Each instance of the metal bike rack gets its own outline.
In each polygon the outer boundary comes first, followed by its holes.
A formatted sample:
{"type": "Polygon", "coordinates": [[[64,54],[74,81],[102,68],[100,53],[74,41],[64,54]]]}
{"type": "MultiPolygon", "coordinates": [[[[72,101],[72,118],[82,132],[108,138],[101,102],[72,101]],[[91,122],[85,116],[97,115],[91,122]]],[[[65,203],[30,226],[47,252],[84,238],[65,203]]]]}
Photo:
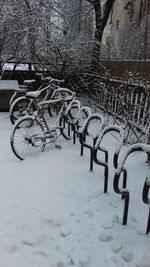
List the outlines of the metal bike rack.
{"type": "Polygon", "coordinates": [[[76,142],[76,137],[79,137],[82,132],[84,131],[85,127],[85,123],[89,117],[90,115],[91,117],[91,109],[89,107],[85,106],[84,106],[80,108],[77,114],[76,119],[74,122],[74,124],[72,128],[73,132],[73,144],[77,143],[76,142]],[[80,122],[80,116],[83,111],[87,116],[84,120],[83,124],[81,127],[80,122]]]}
{"type": "MultiPolygon", "coordinates": [[[[126,189],[127,173],[126,169],[124,167],[127,157],[132,153],[136,151],[142,151],[146,153],[150,153],[150,145],[138,143],[137,144],[131,145],[125,153],[121,160],[118,164],[114,178],[113,185],[114,190],[117,194],[121,194],[123,197],[125,201],[124,205],[123,218],[123,225],[125,225],[127,224],[128,214],[129,202],[130,194],[129,190],[126,189]],[[125,182],[122,188],[119,187],[120,178],[122,173],[123,173],[123,178],[125,182]]],[[[149,204],[148,193],[149,188],[149,184],[147,184],[145,183],[143,190],[143,199],[144,203],[149,204]]],[[[150,230],[150,216],[149,214],[147,229],[146,234],[148,234],[150,230]]]]}
{"type": "Polygon", "coordinates": [[[96,148],[98,149],[93,149],[93,159],[95,163],[99,165],[104,167],[104,193],[107,193],[108,185],[108,174],[109,170],[108,163],[108,151],[101,147],[96,148]],[[105,162],[100,161],[97,156],[98,150],[99,150],[105,153],[105,162]]]}
{"type": "Polygon", "coordinates": [[[146,234],[149,234],[150,230],[150,198],[148,196],[150,188],[150,176],[149,178],[147,177],[144,184],[143,188],[142,199],[144,203],[149,205],[149,209],[148,220],[147,225],[146,234]]]}
{"type": "MultiPolygon", "coordinates": [[[[114,162],[114,166],[116,169],[118,162],[118,158],[122,145],[123,147],[124,135],[124,131],[122,127],[115,125],[111,125],[106,127],[101,131],[100,135],[96,141],[93,151],[93,158],[95,163],[104,167],[104,193],[107,193],[108,187],[108,175],[109,171],[108,160],[108,152],[104,147],[103,149],[100,145],[103,138],[106,134],[113,131],[119,133],[120,137],[120,142],[119,146],[115,152],[114,155],[113,164],[114,162]],[[97,155],[99,150],[104,152],[105,154],[105,160],[104,162],[98,159],[98,155],[97,155]]],[[[126,177],[124,174],[123,183],[123,187],[126,186],[126,177]]]]}
{"type": "MultiPolygon", "coordinates": [[[[72,134],[71,133],[72,130],[73,132],[73,143],[75,143],[76,139],[76,137],[74,131],[73,131],[75,124],[77,124],[76,118],[74,119],[70,118],[70,117],[69,113],[73,106],[75,106],[78,110],[79,111],[81,107],[81,102],[78,100],[72,100],[69,104],[66,110],[64,118],[64,126],[63,126],[65,129],[65,124],[67,125],[68,129],[68,135],[72,134]]],[[[77,113],[78,115],[78,112],[77,113]]]]}
{"type": "Polygon", "coordinates": [[[95,135],[97,136],[91,137],[90,135],[90,137],[92,140],[92,144],[88,144],[87,142],[87,138],[85,137],[89,136],[88,130],[88,127],[91,121],[95,119],[98,119],[100,122],[99,134],[100,134],[101,131],[104,124],[104,120],[103,116],[97,113],[94,113],[90,116],[89,116],[85,122],[84,126],[83,127],[83,132],[82,129],[79,136],[79,140],[81,145],[81,150],[80,155],[83,156],[83,151],[84,147],[88,148],[90,151],[90,171],[94,170],[93,169],[94,153],[94,147],[99,135],[95,135]]]}

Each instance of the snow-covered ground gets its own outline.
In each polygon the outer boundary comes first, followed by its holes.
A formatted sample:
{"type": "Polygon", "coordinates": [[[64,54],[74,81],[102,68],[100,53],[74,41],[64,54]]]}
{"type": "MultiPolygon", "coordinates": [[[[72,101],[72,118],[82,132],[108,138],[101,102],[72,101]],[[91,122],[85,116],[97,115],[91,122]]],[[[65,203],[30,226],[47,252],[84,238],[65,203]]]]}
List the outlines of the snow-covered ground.
{"type": "Polygon", "coordinates": [[[61,150],[52,147],[34,157],[20,162],[14,155],[11,150],[9,140],[12,126],[11,126],[8,113],[0,113],[0,224],[0,267],[67,267],[71,266],[80,267],[119,267],[124,266],[135,267],[150,267],[150,235],[145,235],[149,207],[142,202],[142,192],[143,186],[146,176],[150,171],[148,167],[145,163],[146,157],[145,153],[135,153],[129,156],[126,165],[128,172],[128,187],[130,191],[130,201],[128,223],[125,227],[122,224],[122,218],[124,201],[113,190],[112,184],[115,170],[112,166],[112,156],[118,141],[112,135],[108,134],[103,140],[103,144],[109,151],[110,162],[109,163],[109,186],[107,195],[103,193],[103,167],[94,164],[94,172],[89,172],[89,151],[85,150],[84,156],[80,157],[80,147],[79,142],[75,145],[61,138],[60,142],[62,146],[61,150]]]}

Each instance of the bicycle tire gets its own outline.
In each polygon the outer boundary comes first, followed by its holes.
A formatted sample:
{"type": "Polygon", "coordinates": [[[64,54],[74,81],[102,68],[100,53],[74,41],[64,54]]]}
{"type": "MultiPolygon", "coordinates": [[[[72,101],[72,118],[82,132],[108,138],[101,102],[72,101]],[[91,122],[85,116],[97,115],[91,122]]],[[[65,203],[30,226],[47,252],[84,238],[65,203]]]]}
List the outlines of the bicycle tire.
{"type": "Polygon", "coordinates": [[[29,99],[24,96],[24,97],[17,98],[12,104],[10,108],[10,120],[13,125],[16,121],[18,119],[25,115],[32,115],[35,110],[35,106],[33,102],[33,100],[29,99]]]}
{"type": "Polygon", "coordinates": [[[57,103],[55,104],[53,104],[52,103],[48,105],[48,113],[50,117],[54,117],[57,116],[61,108],[61,105],[57,103]]]}
{"type": "Polygon", "coordinates": [[[61,136],[62,135],[65,139],[70,140],[71,140],[73,136],[72,129],[73,124],[69,123],[66,116],[64,115],[60,118],[59,123],[61,136]]]}
{"type": "Polygon", "coordinates": [[[74,122],[78,113],[79,108],[76,104],[75,106],[72,106],[66,115],[63,115],[60,119],[59,123],[60,129],[61,134],[65,139],[70,140],[73,138],[73,134],[74,124],[75,126],[74,122]]]}
{"type": "Polygon", "coordinates": [[[22,92],[16,92],[18,93],[15,92],[10,99],[9,104],[9,106],[11,106],[15,100],[26,95],[26,92],[24,91],[22,92]]]}
{"type": "Polygon", "coordinates": [[[13,128],[10,140],[11,147],[13,152],[18,159],[23,160],[29,157],[33,156],[39,152],[43,152],[45,147],[45,143],[42,138],[44,133],[44,130],[42,126],[36,119],[31,116],[26,116],[26,118],[20,118],[15,124],[13,128]]]}

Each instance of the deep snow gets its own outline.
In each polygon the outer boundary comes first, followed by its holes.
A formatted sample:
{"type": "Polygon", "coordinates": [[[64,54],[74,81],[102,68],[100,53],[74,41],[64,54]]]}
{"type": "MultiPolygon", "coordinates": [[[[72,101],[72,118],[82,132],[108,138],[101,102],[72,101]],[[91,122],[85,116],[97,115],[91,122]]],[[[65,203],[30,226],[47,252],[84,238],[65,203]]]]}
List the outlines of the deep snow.
{"type": "Polygon", "coordinates": [[[62,146],[62,150],[58,150],[52,146],[34,157],[23,161],[19,161],[12,152],[9,141],[12,126],[10,122],[8,113],[0,113],[0,185],[0,267],[67,267],[71,266],[80,267],[119,267],[123,266],[136,267],[150,267],[150,234],[145,236],[149,207],[142,202],[142,191],[144,182],[147,175],[150,171],[145,162],[147,156],[142,152],[137,152],[129,156],[127,160],[126,165],[128,172],[128,188],[130,191],[130,200],[128,224],[124,227],[122,223],[123,205],[124,201],[113,190],[112,185],[114,174],[114,169],[112,165],[112,156],[118,143],[117,139],[113,135],[109,134],[103,140],[102,145],[108,149],[110,158],[109,165],[109,185],[107,194],[103,194],[103,167],[94,164],[94,172],[89,172],[89,151],[85,150],[84,156],[80,157],[80,147],[79,142],[75,145],[61,138],[59,142],[62,146]]]}

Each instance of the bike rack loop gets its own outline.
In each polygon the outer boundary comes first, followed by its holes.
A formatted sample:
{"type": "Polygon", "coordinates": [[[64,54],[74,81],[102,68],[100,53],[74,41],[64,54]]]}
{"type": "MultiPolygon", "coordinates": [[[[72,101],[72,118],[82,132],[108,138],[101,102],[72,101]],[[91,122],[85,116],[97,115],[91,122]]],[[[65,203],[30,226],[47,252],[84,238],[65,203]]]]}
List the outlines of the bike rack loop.
{"type": "MultiPolygon", "coordinates": [[[[142,151],[146,153],[150,153],[150,145],[140,143],[136,143],[138,144],[131,145],[128,149],[124,154],[124,155],[119,163],[117,168],[116,171],[114,178],[113,185],[114,191],[118,194],[120,194],[124,196],[125,201],[123,215],[123,225],[126,225],[127,223],[128,216],[129,200],[129,190],[128,190],[124,188],[119,188],[119,182],[121,173],[124,171],[124,165],[127,158],[130,154],[136,151],[142,151]]],[[[146,200],[145,199],[145,188],[142,190],[144,190],[143,197],[143,201],[148,201],[146,200]]],[[[127,180],[127,172],[125,172],[126,178],[127,180]]],[[[149,232],[149,226],[148,224],[148,228],[147,232],[149,232]]],[[[148,222],[149,225],[149,221],[148,222]]],[[[146,195],[147,197],[147,194],[146,195]]]]}
{"type": "Polygon", "coordinates": [[[90,171],[94,170],[93,169],[93,149],[97,139],[99,135],[98,136],[96,135],[95,137],[91,137],[92,141],[93,139],[92,145],[88,144],[86,141],[86,136],[89,136],[88,129],[88,127],[91,121],[95,119],[97,119],[101,122],[99,132],[100,133],[104,124],[104,120],[103,116],[97,113],[94,113],[88,117],[85,122],[80,131],[79,138],[79,139],[81,146],[81,150],[80,155],[83,156],[83,148],[85,147],[89,149],[90,149],[90,171]]]}
{"type": "Polygon", "coordinates": [[[149,212],[147,226],[146,233],[147,235],[150,231],[150,198],[148,198],[149,191],[150,189],[150,176],[149,178],[147,177],[144,184],[143,188],[142,199],[144,203],[149,205],[149,212]]]}
{"type": "MultiPolygon", "coordinates": [[[[67,123],[68,127],[68,135],[70,135],[70,131],[73,129],[74,121],[69,118],[69,112],[74,105],[77,107],[78,111],[80,110],[81,106],[81,102],[78,100],[75,99],[71,101],[68,106],[65,112],[64,119],[64,123],[67,123]]],[[[73,139],[75,138],[74,136],[73,139]]],[[[64,126],[65,128],[65,125],[64,126]]]]}
{"type": "MultiPolygon", "coordinates": [[[[104,167],[104,193],[107,193],[108,185],[108,175],[109,171],[108,162],[108,151],[100,146],[102,140],[105,134],[112,131],[114,132],[118,132],[120,136],[120,144],[118,148],[116,150],[114,155],[115,159],[113,162],[115,162],[114,166],[116,169],[119,154],[122,146],[123,146],[124,136],[124,131],[122,127],[115,125],[111,125],[106,127],[101,131],[100,135],[97,140],[93,149],[93,159],[95,163],[100,165],[104,167]],[[105,161],[103,162],[99,160],[97,156],[98,152],[98,150],[103,151],[105,154],[105,161]]],[[[125,180],[124,178],[123,182],[124,181],[123,187],[126,185],[125,180]]]]}
{"type": "Polygon", "coordinates": [[[77,143],[76,142],[76,137],[78,136],[79,138],[79,136],[84,129],[84,123],[83,124],[82,126],[79,125],[79,121],[81,112],[84,112],[84,110],[86,114],[87,112],[87,118],[84,119],[84,122],[86,121],[89,116],[91,116],[91,109],[89,107],[85,106],[81,107],[78,111],[78,112],[72,128],[73,134],[73,144],[77,143]]]}

